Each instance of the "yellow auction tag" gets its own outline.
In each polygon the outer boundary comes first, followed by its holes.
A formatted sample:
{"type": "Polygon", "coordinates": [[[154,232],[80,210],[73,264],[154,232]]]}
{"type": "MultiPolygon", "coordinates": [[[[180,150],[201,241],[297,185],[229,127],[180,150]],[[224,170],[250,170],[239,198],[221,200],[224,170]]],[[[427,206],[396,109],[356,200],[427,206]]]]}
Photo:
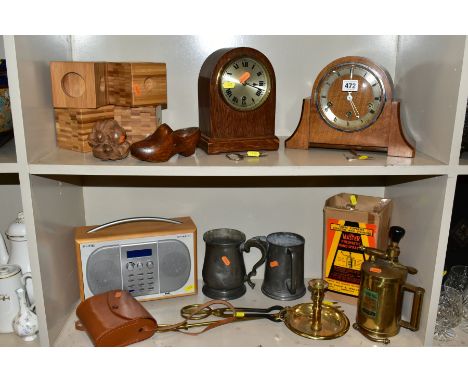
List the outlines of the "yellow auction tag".
{"type": "Polygon", "coordinates": [[[235,87],[235,82],[227,81],[225,83],[224,81],[222,85],[224,89],[231,89],[235,87]]]}
{"type": "Polygon", "coordinates": [[[184,288],[185,291],[189,292],[194,290],[194,285],[192,284],[193,285],[189,285],[184,288]]]}
{"type": "Polygon", "coordinates": [[[236,312],[235,315],[236,318],[243,318],[245,315],[245,313],[243,312],[236,312]]]}
{"type": "Polygon", "coordinates": [[[370,158],[366,155],[359,155],[358,158],[360,160],[365,160],[370,158]]]}
{"type": "Polygon", "coordinates": [[[260,157],[261,153],[257,151],[247,151],[247,156],[250,157],[260,157]]]}
{"type": "Polygon", "coordinates": [[[356,206],[357,204],[357,199],[356,195],[350,195],[350,201],[353,206],[356,206]]]}
{"type": "Polygon", "coordinates": [[[323,300],[322,303],[327,306],[334,306],[335,304],[336,303],[327,300],[323,300]]]}

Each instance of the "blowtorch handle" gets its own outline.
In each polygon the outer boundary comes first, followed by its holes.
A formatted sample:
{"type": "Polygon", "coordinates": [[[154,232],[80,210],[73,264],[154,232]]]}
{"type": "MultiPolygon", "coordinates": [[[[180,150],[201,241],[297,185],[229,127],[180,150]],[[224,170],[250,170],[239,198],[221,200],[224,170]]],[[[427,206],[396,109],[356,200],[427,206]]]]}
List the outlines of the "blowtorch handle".
{"type": "Polygon", "coordinates": [[[416,332],[419,328],[420,319],[422,306],[423,298],[425,291],[423,288],[417,287],[411,284],[404,284],[402,287],[402,294],[406,291],[414,294],[412,307],[411,314],[410,323],[401,319],[400,324],[403,327],[416,332]]]}
{"type": "Polygon", "coordinates": [[[371,256],[383,258],[387,257],[386,256],[386,252],[378,249],[376,248],[362,246],[361,245],[360,250],[367,254],[371,256]]]}

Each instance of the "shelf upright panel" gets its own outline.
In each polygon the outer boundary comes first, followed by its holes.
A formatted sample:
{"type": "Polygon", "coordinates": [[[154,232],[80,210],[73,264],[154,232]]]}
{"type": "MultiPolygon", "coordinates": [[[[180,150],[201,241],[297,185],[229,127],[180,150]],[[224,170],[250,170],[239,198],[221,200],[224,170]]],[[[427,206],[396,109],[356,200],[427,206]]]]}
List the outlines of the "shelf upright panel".
{"type": "Polygon", "coordinates": [[[22,203],[28,235],[28,246],[36,303],[36,310],[39,322],[39,336],[41,346],[48,346],[50,342],[48,329],[49,321],[56,319],[51,315],[47,315],[45,300],[47,296],[53,304],[53,293],[49,290],[46,295],[43,285],[43,279],[47,279],[48,269],[41,269],[41,259],[38,251],[35,218],[35,212],[33,208],[28,161],[29,155],[42,154],[49,150],[52,143],[51,135],[54,135],[53,110],[51,106],[49,60],[70,60],[70,50],[67,37],[57,36],[4,36],[5,53],[8,64],[9,87],[10,91],[12,112],[22,203]]]}

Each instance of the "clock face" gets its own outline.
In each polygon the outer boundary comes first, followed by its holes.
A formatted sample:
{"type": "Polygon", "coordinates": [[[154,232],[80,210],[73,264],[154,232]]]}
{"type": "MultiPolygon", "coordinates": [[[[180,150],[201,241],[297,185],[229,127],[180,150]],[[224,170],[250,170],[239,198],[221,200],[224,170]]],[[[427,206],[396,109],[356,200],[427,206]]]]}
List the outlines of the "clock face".
{"type": "Polygon", "coordinates": [[[315,96],[316,105],[320,114],[327,124],[336,129],[347,132],[355,132],[366,128],[372,125],[377,119],[381,113],[384,105],[386,96],[384,87],[380,76],[368,66],[358,63],[344,63],[333,68],[323,77],[319,83],[315,96]]]}
{"type": "Polygon", "coordinates": [[[271,86],[269,74],[263,65],[257,60],[247,57],[240,57],[229,62],[222,70],[219,79],[219,89],[226,103],[231,107],[237,110],[247,111],[256,109],[264,103],[268,97],[270,93],[271,86]]]}

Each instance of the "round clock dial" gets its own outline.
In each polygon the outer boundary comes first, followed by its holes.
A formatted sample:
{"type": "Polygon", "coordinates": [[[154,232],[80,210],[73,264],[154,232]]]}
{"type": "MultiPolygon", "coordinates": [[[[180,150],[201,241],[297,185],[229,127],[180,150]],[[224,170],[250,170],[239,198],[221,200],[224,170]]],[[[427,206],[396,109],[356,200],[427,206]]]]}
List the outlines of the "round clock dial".
{"type": "Polygon", "coordinates": [[[363,64],[357,63],[346,63],[335,67],[329,71],[320,81],[315,95],[315,101],[320,114],[327,124],[336,129],[347,132],[359,131],[368,127],[376,121],[382,111],[385,101],[386,96],[384,87],[380,76],[369,67],[363,64]]]}
{"type": "Polygon", "coordinates": [[[241,110],[246,111],[255,109],[262,105],[268,97],[270,92],[271,86],[269,74],[263,65],[258,61],[248,57],[242,57],[230,61],[223,69],[219,78],[219,89],[226,103],[230,106],[237,110],[241,110]]]}

